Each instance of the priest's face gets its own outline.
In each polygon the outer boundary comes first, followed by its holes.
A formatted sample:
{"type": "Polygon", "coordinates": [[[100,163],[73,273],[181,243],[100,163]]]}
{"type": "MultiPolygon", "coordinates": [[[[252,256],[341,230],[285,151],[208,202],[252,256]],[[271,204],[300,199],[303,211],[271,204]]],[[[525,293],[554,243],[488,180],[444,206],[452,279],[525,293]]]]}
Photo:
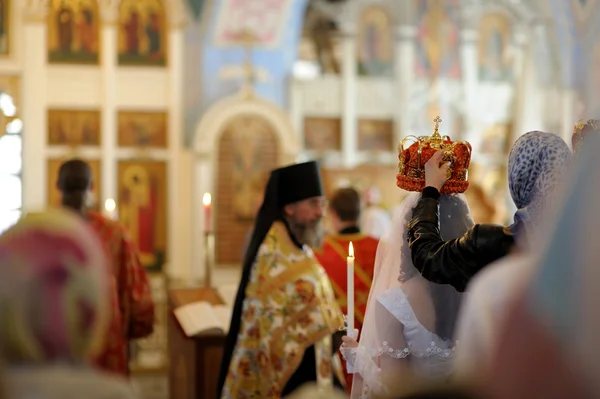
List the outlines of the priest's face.
{"type": "Polygon", "coordinates": [[[313,248],[317,248],[321,246],[324,232],[321,222],[325,207],[325,197],[313,197],[308,199],[285,206],[286,219],[289,225],[291,232],[300,243],[308,245],[313,248]]]}

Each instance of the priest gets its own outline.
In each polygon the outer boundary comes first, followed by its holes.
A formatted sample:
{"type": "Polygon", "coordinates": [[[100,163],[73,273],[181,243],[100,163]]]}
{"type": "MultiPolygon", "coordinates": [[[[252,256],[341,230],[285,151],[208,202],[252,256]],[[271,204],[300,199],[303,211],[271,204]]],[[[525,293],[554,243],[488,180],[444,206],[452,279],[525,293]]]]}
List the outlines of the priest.
{"type": "Polygon", "coordinates": [[[343,325],[343,317],[326,274],[312,252],[311,247],[319,247],[322,235],[321,224],[324,201],[319,165],[315,162],[306,162],[274,170],[270,176],[243,264],[242,276],[236,299],[222,362],[219,383],[218,398],[281,398],[307,382],[316,382],[318,386],[325,389],[343,385],[343,376],[333,337],[343,325]]]}
{"type": "MultiPolygon", "coordinates": [[[[362,233],[359,227],[359,222],[361,214],[361,200],[360,195],[354,188],[341,188],[336,191],[329,200],[327,215],[333,229],[337,234],[326,236],[322,248],[315,251],[317,258],[328,274],[337,300],[343,312],[347,312],[347,259],[349,255],[349,245],[352,241],[355,258],[354,269],[354,313],[355,317],[354,326],[361,331],[365,311],[373,276],[375,259],[379,240],[362,233]]],[[[345,372],[346,384],[349,390],[352,385],[352,375],[345,372]]]]}

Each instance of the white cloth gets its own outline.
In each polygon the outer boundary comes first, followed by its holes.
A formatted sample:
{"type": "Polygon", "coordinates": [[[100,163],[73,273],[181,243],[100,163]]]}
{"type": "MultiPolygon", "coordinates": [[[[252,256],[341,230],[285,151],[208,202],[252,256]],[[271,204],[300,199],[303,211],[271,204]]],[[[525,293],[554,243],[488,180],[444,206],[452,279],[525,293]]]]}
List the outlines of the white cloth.
{"type": "Polygon", "coordinates": [[[507,256],[488,266],[470,282],[460,313],[456,336],[459,343],[453,364],[453,375],[459,379],[471,380],[477,377],[479,372],[485,369],[492,355],[499,336],[500,330],[510,304],[529,282],[537,264],[534,256],[520,253],[507,256]]]}
{"type": "Polygon", "coordinates": [[[368,206],[363,212],[361,223],[361,230],[363,234],[376,238],[380,238],[390,230],[392,223],[391,217],[385,210],[378,206],[368,206]]]}
{"type": "MultiPolygon", "coordinates": [[[[369,297],[363,327],[357,349],[343,349],[342,353],[355,372],[351,397],[357,399],[389,394],[398,384],[411,383],[414,375],[424,379],[442,379],[448,376],[450,371],[450,362],[454,354],[455,341],[452,336],[462,295],[449,285],[439,285],[426,281],[418,272],[412,263],[407,241],[407,225],[412,216],[412,210],[420,198],[420,193],[414,193],[407,197],[395,215],[392,228],[380,241],[376,257],[374,278],[369,297]]],[[[441,233],[444,240],[462,236],[473,224],[464,195],[444,196],[440,199],[441,233]]]]}

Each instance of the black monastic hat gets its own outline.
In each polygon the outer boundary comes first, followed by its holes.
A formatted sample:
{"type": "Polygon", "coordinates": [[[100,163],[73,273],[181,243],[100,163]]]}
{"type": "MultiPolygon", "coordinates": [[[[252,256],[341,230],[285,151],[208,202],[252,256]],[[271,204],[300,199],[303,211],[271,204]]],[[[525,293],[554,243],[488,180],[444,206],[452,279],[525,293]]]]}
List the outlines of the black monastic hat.
{"type": "Polygon", "coordinates": [[[282,218],[283,206],[310,198],[324,195],[319,163],[315,161],[311,161],[292,165],[273,170],[268,181],[262,205],[257,216],[252,236],[244,257],[242,275],[233,310],[231,323],[222,360],[218,390],[218,397],[220,397],[229,367],[233,351],[236,344],[241,322],[242,307],[251,272],[258,250],[271,227],[274,222],[282,218]]]}

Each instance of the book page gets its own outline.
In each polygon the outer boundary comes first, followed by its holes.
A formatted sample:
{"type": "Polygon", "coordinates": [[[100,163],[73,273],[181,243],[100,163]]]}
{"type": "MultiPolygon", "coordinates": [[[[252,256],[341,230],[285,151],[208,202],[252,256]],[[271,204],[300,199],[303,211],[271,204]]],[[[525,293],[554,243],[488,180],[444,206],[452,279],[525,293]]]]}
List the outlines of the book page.
{"type": "MultiPolygon", "coordinates": [[[[222,322],[215,312],[213,307],[207,302],[201,301],[203,302],[196,302],[176,308],[174,311],[175,316],[187,337],[191,337],[199,335],[222,334],[226,331],[222,322]]],[[[228,325],[229,323],[224,324],[228,325]]]]}

